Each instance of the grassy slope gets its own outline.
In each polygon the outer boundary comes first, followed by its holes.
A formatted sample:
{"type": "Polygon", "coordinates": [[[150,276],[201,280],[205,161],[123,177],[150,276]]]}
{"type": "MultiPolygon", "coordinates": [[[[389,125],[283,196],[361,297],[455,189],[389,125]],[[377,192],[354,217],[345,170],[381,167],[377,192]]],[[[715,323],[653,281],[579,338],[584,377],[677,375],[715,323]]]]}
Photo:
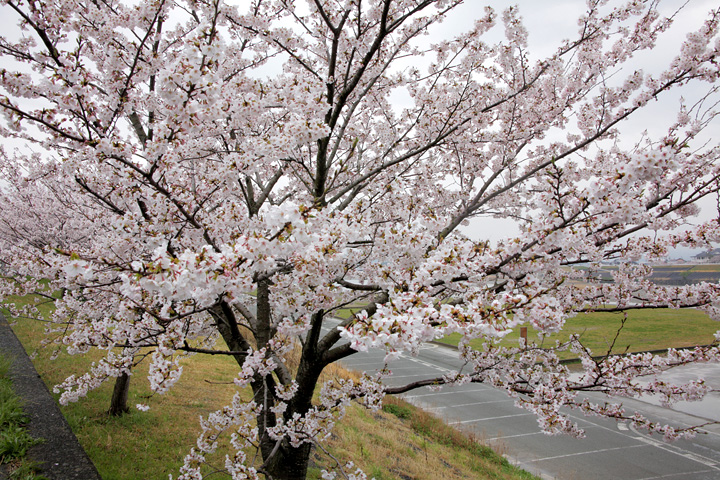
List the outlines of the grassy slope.
{"type": "Polygon", "coordinates": [[[453,480],[471,479],[532,479],[536,477],[511,465],[491,449],[482,445],[474,439],[448,426],[441,420],[396,398],[387,397],[382,412],[372,412],[356,406],[352,414],[340,423],[328,444],[334,456],[342,463],[352,459],[369,475],[377,480],[404,479],[453,480]]]}
{"type": "MultiPolygon", "coordinates": [[[[194,444],[199,429],[198,418],[227,404],[235,391],[232,381],[238,368],[231,359],[219,356],[196,356],[186,359],[182,379],[167,395],[146,398],[149,394],[141,365],[132,380],[129,404],[146,403],[152,407],[147,413],[134,410],[128,415],[118,418],[110,417],[105,413],[109,405],[112,384],[108,383],[78,403],[63,407],[63,411],[75,433],[105,480],[167,479],[169,474],[176,476],[183,458],[194,444]]],[[[330,439],[324,444],[332,456],[343,464],[352,460],[367,473],[379,480],[402,479],[445,479],[486,478],[511,480],[534,477],[509,465],[502,457],[448,427],[441,421],[400,401],[390,399],[400,410],[389,407],[394,413],[368,411],[356,405],[351,406],[349,413],[337,426],[330,439]]],[[[82,374],[93,359],[92,355],[70,357],[62,354],[52,361],[53,349],[40,347],[43,326],[35,321],[19,320],[13,328],[28,352],[35,355],[33,360],[39,373],[50,388],[71,373],[82,374]]],[[[319,478],[320,468],[334,466],[336,461],[318,449],[314,456],[315,466],[311,471],[311,478],[319,478]]],[[[214,466],[222,465],[223,458],[219,455],[212,460],[214,466]]],[[[214,475],[209,478],[229,478],[223,475],[214,475]]]]}
{"type": "MultiPolygon", "coordinates": [[[[562,331],[545,339],[545,344],[554,345],[556,340],[564,341],[572,334],[579,334],[583,343],[589,347],[594,354],[599,355],[605,354],[620,330],[612,353],[623,353],[627,351],[641,351],[661,349],[672,347],[684,347],[711,343],[715,332],[720,329],[720,323],[712,320],[703,312],[693,309],[676,310],[670,309],[630,310],[624,326],[620,331],[624,317],[623,313],[583,313],[567,320],[565,327],[562,331]]],[[[508,346],[516,346],[519,336],[519,332],[511,332],[501,344],[508,346]]],[[[454,333],[441,341],[456,346],[461,336],[454,333]]],[[[528,340],[532,342],[540,342],[536,334],[532,329],[528,329],[528,340]]],[[[561,358],[572,358],[571,352],[561,352],[561,358]]],[[[479,347],[483,341],[476,340],[470,344],[479,347]]]]}

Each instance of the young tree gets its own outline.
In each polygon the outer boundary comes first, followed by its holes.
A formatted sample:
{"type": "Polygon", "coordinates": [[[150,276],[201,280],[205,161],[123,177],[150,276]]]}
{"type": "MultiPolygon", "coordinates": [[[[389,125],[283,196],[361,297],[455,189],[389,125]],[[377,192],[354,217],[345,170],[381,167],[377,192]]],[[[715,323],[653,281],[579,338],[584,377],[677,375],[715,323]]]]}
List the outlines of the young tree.
{"type": "Polygon", "coordinates": [[[185,462],[180,479],[201,478],[200,466],[220,434],[231,431],[237,453],[225,462],[233,478],[305,479],[311,447],[327,436],[351,399],[376,408],[383,397],[423,386],[485,382],[507,391],[551,433],[582,434],[560,407],[626,420],[671,438],[687,433],[625,412],[616,402],[594,405],[576,394],[585,390],[632,396],[658,392],[668,401],[701,398],[708,389],[701,381],[679,386],[636,380],[685,363],[720,359],[717,345],[667,353],[593,357],[578,337],[552,348],[534,345],[500,348],[496,341],[523,324],[547,334],[561,330],[565,319],[581,311],[624,311],[637,308],[700,307],[717,316],[717,283],[669,288],[652,284],[647,267],[631,265],[630,260],[658,257],[673,245],[706,245],[720,237],[716,220],[677,233],[701,200],[720,189],[719,149],[696,138],[713,119],[719,56],[718,8],[687,37],[661,73],[628,70],[638,52],[651,49],[673,20],[659,16],[655,1],[608,2],[589,0],[576,35],[543,60],[532,57],[518,9],[484,10],[470,30],[429,46],[423,36],[462,0],[315,0],[301,6],[292,0],[252,0],[239,7],[212,0],[152,0],[130,3],[113,0],[4,0],[5,13],[17,15],[22,34],[1,40],[4,136],[35,144],[34,155],[4,153],[2,163],[0,257],[12,273],[6,291],[36,291],[39,278],[63,293],[52,317],[70,354],[102,349],[108,354],[85,375],[60,384],[61,402],[74,401],[104,381],[127,373],[141,352],[149,360],[148,377],[152,390],[163,394],[181,376],[183,355],[231,354],[238,363],[237,389],[252,388],[253,401],[236,400],[203,421],[203,434],[185,462]],[[324,368],[370,346],[387,350],[387,360],[454,331],[461,334],[462,372],[398,387],[384,386],[381,376],[324,383],[316,403],[312,397],[324,368]],[[657,138],[622,138],[623,123],[648,104],[687,84],[706,92],[698,103],[679,103],[674,117],[655,119],[667,132],[657,138]],[[485,228],[490,217],[517,219],[521,234],[495,244],[471,239],[461,225],[485,228]],[[582,359],[583,375],[570,377],[555,351],[570,348],[582,359]],[[608,258],[622,261],[612,284],[598,282],[592,270],[608,258]],[[333,314],[345,306],[367,305],[335,328],[333,314]],[[298,343],[300,365],[290,370],[283,356],[298,343]],[[506,37],[496,43],[483,39],[500,22],[506,37]],[[474,337],[488,340],[481,351],[467,345],[474,337]],[[244,454],[251,445],[261,452],[259,462],[244,454]],[[389,101],[394,93],[406,95],[402,108],[389,101]]]}
{"type": "MultiPolygon", "coordinates": [[[[101,236],[102,223],[93,224],[85,215],[93,209],[83,209],[83,202],[73,202],[59,185],[44,181],[40,178],[29,181],[17,172],[33,170],[24,159],[18,157],[13,165],[4,165],[2,178],[6,181],[5,192],[1,193],[3,213],[2,217],[4,240],[9,240],[11,244],[1,243],[8,248],[7,257],[14,266],[16,261],[23,261],[27,259],[23,250],[29,249],[39,252],[50,250],[73,252],[84,245],[94,236],[101,236]]],[[[33,294],[41,298],[43,303],[55,303],[59,298],[38,281],[46,278],[42,271],[48,265],[41,262],[25,271],[32,277],[8,278],[12,281],[11,288],[4,293],[33,294]]],[[[119,416],[129,411],[128,398],[130,383],[129,371],[117,374],[108,411],[110,415],[119,416]]],[[[13,309],[15,316],[44,321],[36,303],[25,306],[23,310],[13,309]]],[[[64,329],[59,328],[56,335],[50,336],[43,342],[49,344],[55,341],[61,345],[64,329]]],[[[9,273],[6,265],[0,264],[0,274],[9,273]]],[[[63,295],[69,291],[63,287],[58,291],[63,295]]]]}

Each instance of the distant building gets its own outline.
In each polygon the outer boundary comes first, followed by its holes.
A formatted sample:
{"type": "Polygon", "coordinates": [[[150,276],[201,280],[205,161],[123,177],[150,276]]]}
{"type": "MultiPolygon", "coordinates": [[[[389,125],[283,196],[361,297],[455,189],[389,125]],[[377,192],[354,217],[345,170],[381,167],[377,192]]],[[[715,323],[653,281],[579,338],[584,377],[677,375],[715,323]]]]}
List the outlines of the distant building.
{"type": "Polygon", "coordinates": [[[716,249],[709,250],[696,255],[693,257],[696,261],[706,263],[720,263],[720,248],[714,248],[716,249]]]}

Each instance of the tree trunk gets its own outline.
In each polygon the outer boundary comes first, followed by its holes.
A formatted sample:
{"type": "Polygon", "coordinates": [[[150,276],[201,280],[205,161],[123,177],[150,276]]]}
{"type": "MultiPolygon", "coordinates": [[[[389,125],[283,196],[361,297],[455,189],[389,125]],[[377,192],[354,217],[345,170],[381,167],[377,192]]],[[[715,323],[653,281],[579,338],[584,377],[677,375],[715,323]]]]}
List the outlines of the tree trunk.
{"type": "MultiPolygon", "coordinates": [[[[268,430],[277,424],[277,417],[271,410],[276,404],[277,400],[274,396],[275,383],[270,375],[264,378],[259,377],[251,383],[255,399],[263,399],[263,409],[257,417],[257,422],[260,452],[263,460],[263,468],[259,470],[266,475],[267,480],[306,480],[312,446],[311,444],[304,444],[294,448],[286,438],[279,442],[269,436],[268,430]]],[[[287,421],[293,412],[285,411],[287,421]]],[[[292,406],[288,409],[292,411],[292,406]]],[[[306,413],[306,411],[297,413],[306,413]]]]}
{"type": "Polygon", "coordinates": [[[110,407],[108,413],[114,416],[120,416],[130,411],[127,403],[130,381],[130,376],[124,372],[118,377],[116,379],[114,386],[110,407]]]}
{"type": "Polygon", "coordinates": [[[304,444],[296,448],[294,448],[285,441],[282,446],[276,451],[263,470],[267,478],[274,480],[306,480],[312,448],[312,444],[304,444]]]}
{"type": "MultiPolygon", "coordinates": [[[[264,474],[268,480],[306,480],[312,449],[312,444],[304,444],[294,449],[287,440],[282,440],[280,445],[268,435],[267,429],[276,425],[277,417],[271,410],[276,404],[275,388],[276,382],[270,373],[265,378],[257,374],[251,382],[254,398],[264,406],[257,419],[260,452],[264,463],[260,472],[264,474]]],[[[229,305],[223,303],[211,311],[216,321],[216,326],[230,351],[243,352],[252,347],[237,329],[237,321],[229,305]]],[[[303,372],[299,377],[299,391],[285,415],[289,415],[293,412],[304,414],[310,409],[312,396],[321,369],[310,369],[306,360],[300,368],[303,372]],[[313,374],[308,374],[307,369],[311,370],[313,374]]],[[[271,337],[268,281],[259,281],[255,333],[259,345],[266,345],[271,337]]],[[[233,356],[240,367],[244,365],[246,354],[239,354],[233,356]]]]}

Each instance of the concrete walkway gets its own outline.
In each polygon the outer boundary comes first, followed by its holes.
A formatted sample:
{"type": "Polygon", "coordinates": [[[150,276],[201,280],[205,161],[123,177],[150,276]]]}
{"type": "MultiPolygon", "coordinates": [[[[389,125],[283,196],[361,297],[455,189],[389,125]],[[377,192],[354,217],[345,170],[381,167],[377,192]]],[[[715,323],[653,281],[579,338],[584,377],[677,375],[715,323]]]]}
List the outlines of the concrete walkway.
{"type": "MultiPolygon", "coordinates": [[[[29,418],[28,430],[32,437],[44,439],[44,442],[31,448],[28,454],[30,459],[40,463],[42,469],[41,474],[51,480],[101,480],[100,475],[73,433],[55,401],[34,367],[23,347],[0,312],[0,354],[10,357],[13,361],[11,374],[15,391],[23,399],[25,411],[29,418]]],[[[0,469],[0,480],[8,477],[3,465],[0,469]]]]}

